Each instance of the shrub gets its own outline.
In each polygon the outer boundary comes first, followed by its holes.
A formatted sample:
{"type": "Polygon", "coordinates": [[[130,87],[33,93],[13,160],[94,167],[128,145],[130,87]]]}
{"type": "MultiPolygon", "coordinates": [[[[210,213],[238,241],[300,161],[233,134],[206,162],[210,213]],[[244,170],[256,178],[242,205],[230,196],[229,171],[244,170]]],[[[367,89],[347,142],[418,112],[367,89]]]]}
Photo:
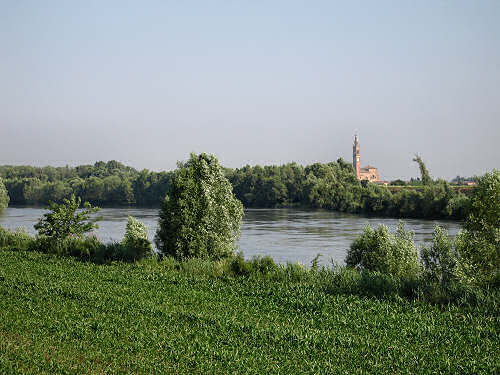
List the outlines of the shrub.
{"type": "Polygon", "coordinates": [[[180,259],[196,257],[208,259],[218,259],[232,255],[235,248],[235,242],[239,235],[240,226],[243,213],[242,203],[234,197],[231,185],[227,179],[215,156],[204,154],[197,155],[191,154],[190,160],[184,164],[180,164],[174,175],[171,187],[166,196],[160,211],[159,227],[155,238],[158,249],[164,254],[180,259]]]}
{"type": "Polygon", "coordinates": [[[87,236],[83,237],[75,236],[70,236],[60,239],[55,238],[43,235],[37,235],[33,241],[29,249],[32,251],[39,251],[48,254],[56,254],[62,256],[72,256],[85,261],[92,261],[101,250],[102,244],[96,236],[87,236]]]}
{"type": "Polygon", "coordinates": [[[404,223],[400,222],[394,235],[389,233],[388,228],[384,225],[380,225],[377,229],[373,230],[369,225],[366,226],[363,233],[352,243],[346,257],[345,261],[348,267],[358,267],[365,270],[374,271],[395,276],[408,276],[418,274],[420,267],[416,248],[413,239],[414,233],[404,229],[404,223]]]}
{"type": "Polygon", "coordinates": [[[299,263],[287,263],[285,267],[281,270],[284,275],[284,280],[288,281],[297,282],[304,281],[310,279],[311,275],[312,275],[307,268],[303,265],[299,263]]]}
{"type": "Polygon", "coordinates": [[[81,203],[81,198],[76,199],[74,194],[70,199],[64,199],[62,204],[59,204],[51,202],[49,208],[51,212],[45,214],[34,227],[38,232],[41,235],[56,239],[63,239],[69,236],[78,236],[82,237],[85,233],[89,232],[98,227],[95,223],[98,219],[90,219],[90,214],[97,212],[100,208],[93,207],[87,202],[84,203],[84,208],[78,211],[81,203]]]}
{"type": "Polygon", "coordinates": [[[400,278],[396,278],[391,275],[378,272],[362,272],[360,280],[359,289],[362,295],[381,298],[382,297],[398,295],[399,289],[399,284],[400,278]]]}
{"type": "Polygon", "coordinates": [[[248,276],[251,272],[251,268],[252,268],[249,262],[245,261],[244,257],[242,252],[239,252],[237,255],[232,258],[229,267],[230,267],[230,271],[235,275],[240,276],[248,276]]]}
{"type": "Polygon", "coordinates": [[[119,242],[112,242],[110,243],[106,243],[101,245],[101,246],[95,254],[92,260],[95,263],[100,264],[104,264],[116,260],[123,260],[124,256],[123,255],[123,245],[119,242]]]}
{"type": "Polygon", "coordinates": [[[95,257],[96,254],[101,250],[102,244],[96,236],[90,235],[92,236],[86,236],[82,238],[75,236],[66,238],[60,241],[56,241],[56,253],[60,255],[77,257],[81,260],[88,261],[92,261],[95,257]]]}
{"type": "Polygon", "coordinates": [[[434,230],[432,246],[428,247],[424,246],[421,251],[421,257],[426,277],[432,281],[440,283],[446,283],[455,277],[456,255],[453,247],[453,243],[448,236],[447,230],[436,225],[434,230]]]}
{"type": "Polygon", "coordinates": [[[50,237],[43,235],[37,235],[34,239],[30,245],[28,249],[30,251],[38,251],[47,254],[51,253],[55,253],[55,243],[56,241],[50,237]]]}
{"type": "Polygon", "coordinates": [[[127,260],[138,260],[153,254],[153,248],[151,243],[148,238],[147,226],[130,215],[127,222],[126,231],[122,244],[124,248],[123,254],[126,256],[127,260]]]}
{"type": "Polygon", "coordinates": [[[491,173],[487,173],[482,177],[478,179],[478,185],[474,188],[471,200],[469,215],[464,224],[464,230],[457,236],[456,247],[458,258],[457,272],[461,277],[470,282],[481,285],[500,285],[500,171],[494,169],[491,173]]]}
{"type": "Polygon", "coordinates": [[[1,227],[0,228],[0,248],[8,248],[12,250],[27,250],[33,240],[31,236],[23,229],[19,228],[14,231],[7,230],[1,227]]]}
{"type": "Polygon", "coordinates": [[[278,266],[270,256],[254,256],[251,260],[250,262],[252,271],[261,274],[266,275],[276,271],[279,267],[278,266]]]}
{"type": "Polygon", "coordinates": [[[457,196],[449,200],[445,209],[449,217],[457,219],[464,219],[466,218],[470,208],[470,198],[460,192],[457,196]]]}
{"type": "Polygon", "coordinates": [[[360,294],[360,284],[361,274],[355,270],[351,268],[345,267],[335,267],[331,275],[331,281],[327,284],[325,288],[326,292],[333,294],[335,293],[350,294],[360,294]]]}
{"type": "Polygon", "coordinates": [[[126,232],[122,244],[126,244],[140,238],[148,240],[148,234],[146,225],[133,217],[129,215],[127,222],[126,228],[126,232]]]}

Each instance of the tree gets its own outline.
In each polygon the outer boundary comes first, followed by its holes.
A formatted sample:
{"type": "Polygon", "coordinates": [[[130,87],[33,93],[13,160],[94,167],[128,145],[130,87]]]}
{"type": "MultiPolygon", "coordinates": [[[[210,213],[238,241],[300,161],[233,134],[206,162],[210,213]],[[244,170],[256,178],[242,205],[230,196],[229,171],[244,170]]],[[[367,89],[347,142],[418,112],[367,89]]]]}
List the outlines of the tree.
{"type": "Polygon", "coordinates": [[[73,236],[82,237],[85,233],[89,232],[98,227],[95,222],[100,218],[91,219],[90,216],[100,209],[97,207],[92,207],[89,202],[85,202],[82,209],[78,212],[81,202],[81,198],[76,199],[73,194],[70,199],[63,199],[63,203],[59,204],[51,202],[49,207],[50,212],[45,214],[34,227],[40,234],[56,240],[61,240],[71,235],[73,236]]]}
{"type": "Polygon", "coordinates": [[[457,238],[458,267],[460,275],[470,281],[479,284],[495,284],[500,285],[500,170],[493,170],[477,180],[477,185],[474,189],[469,208],[469,214],[463,225],[464,229],[457,238]]]}
{"type": "Polygon", "coordinates": [[[242,203],[234,197],[231,185],[227,179],[215,156],[203,153],[199,155],[192,153],[190,158],[187,162],[178,164],[178,168],[174,174],[171,186],[162,204],[160,211],[159,227],[155,239],[158,249],[164,254],[180,259],[190,258],[194,257],[216,259],[232,255],[235,248],[235,242],[238,237],[243,213],[242,203]]]}
{"type": "Polygon", "coordinates": [[[0,211],[1,211],[7,207],[10,200],[10,199],[4,184],[1,178],[0,179],[0,211]]]}
{"type": "Polygon", "coordinates": [[[414,161],[418,163],[420,171],[422,184],[425,185],[431,185],[432,183],[432,179],[427,169],[425,164],[419,155],[417,154],[413,160],[414,161]]]}

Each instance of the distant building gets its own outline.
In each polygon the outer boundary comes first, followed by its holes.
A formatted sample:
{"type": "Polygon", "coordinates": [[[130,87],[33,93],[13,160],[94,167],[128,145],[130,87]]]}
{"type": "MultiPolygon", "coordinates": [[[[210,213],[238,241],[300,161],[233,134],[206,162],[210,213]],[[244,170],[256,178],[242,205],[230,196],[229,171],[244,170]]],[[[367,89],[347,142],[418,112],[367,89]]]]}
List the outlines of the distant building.
{"type": "Polygon", "coordinates": [[[359,180],[367,180],[371,182],[375,182],[379,181],[378,169],[375,167],[369,165],[365,167],[360,167],[360,151],[359,140],[357,134],[355,136],[353,147],[353,167],[359,180]]]}

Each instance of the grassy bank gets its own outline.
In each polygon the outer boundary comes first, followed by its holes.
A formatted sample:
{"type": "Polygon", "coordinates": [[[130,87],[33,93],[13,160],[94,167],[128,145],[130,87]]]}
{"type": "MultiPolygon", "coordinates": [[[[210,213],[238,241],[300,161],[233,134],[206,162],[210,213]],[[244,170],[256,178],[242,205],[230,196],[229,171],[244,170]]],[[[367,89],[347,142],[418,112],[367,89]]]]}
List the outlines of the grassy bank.
{"type": "Polygon", "coordinates": [[[0,372],[11,373],[344,373],[498,373],[500,369],[500,320],[497,309],[413,302],[396,296],[378,298],[347,294],[323,272],[304,272],[293,265],[258,277],[225,274],[221,264],[196,261],[182,263],[147,261],[129,264],[118,263],[104,266],[33,252],[2,250],[0,254],[0,372]]]}

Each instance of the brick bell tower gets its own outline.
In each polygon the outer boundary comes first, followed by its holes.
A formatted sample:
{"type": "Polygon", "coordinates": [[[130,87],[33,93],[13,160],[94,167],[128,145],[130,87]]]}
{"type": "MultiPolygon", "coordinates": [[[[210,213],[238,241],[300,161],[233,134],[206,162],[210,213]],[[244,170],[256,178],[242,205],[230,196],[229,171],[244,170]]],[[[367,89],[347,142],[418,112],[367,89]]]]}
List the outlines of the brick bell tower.
{"type": "Polygon", "coordinates": [[[353,167],[356,173],[357,178],[360,179],[360,149],[359,142],[357,134],[355,134],[354,142],[353,147],[353,167]]]}

